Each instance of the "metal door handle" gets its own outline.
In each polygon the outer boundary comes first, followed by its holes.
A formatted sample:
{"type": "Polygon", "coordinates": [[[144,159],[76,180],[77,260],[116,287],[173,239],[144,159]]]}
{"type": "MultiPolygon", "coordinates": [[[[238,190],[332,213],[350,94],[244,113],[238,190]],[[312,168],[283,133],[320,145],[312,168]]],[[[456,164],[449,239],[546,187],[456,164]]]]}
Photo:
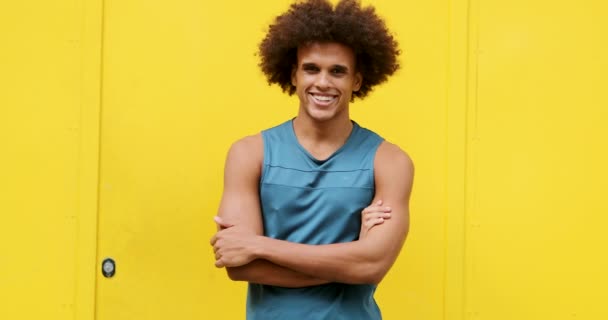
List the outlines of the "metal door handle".
{"type": "Polygon", "coordinates": [[[107,258],[103,260],[101,268],[102,273],[104,277],[109,278],[113,277],[116,271],[116,265],[115,261],[111,258],[107,258]]]}

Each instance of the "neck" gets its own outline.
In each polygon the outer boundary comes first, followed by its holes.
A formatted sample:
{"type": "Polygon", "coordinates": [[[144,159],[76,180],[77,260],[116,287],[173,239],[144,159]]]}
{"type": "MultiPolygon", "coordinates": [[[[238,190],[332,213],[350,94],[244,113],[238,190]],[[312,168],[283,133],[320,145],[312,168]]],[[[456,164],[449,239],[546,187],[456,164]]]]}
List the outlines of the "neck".
{"type": "Polygon", "coordinates": [[[306,141],[313,144],[324,144],[341,145],[346,141],[352,130],[353,126],[347,112],[344,117],[337,117],[323,122],[317,121],[305,115],[300,112],[293,122],[294,129],[295,133],[299,140],[306,141]]]}

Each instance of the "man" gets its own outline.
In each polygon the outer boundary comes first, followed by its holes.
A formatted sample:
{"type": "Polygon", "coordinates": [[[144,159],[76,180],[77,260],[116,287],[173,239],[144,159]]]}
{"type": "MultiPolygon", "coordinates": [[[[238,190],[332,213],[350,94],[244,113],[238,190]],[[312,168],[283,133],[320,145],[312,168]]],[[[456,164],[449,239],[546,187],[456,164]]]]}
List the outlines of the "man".
{"type": "Polygon", "coordinates": [[[396,42],[371,7],[362,8],[356,0],[342,0],[334,7],[325,0],[311,0],[293,4],[287,12],[277,18],[260,46],[261,66],[270,83],[276,83],[289,94],[297,94],[300,103],[297,117],[280,125],[235,142],[228,153],[225,169],[224,191],[216,221],[220,229],[211,240],[215,254],[217,267],[225,267],[231,280],[249,281],[247,319],[382,319],[373,297],[374,291],[399,254],[409,229],[409,200],[413,177],[413,165],[407,154],[374,133],[361,127],[349,118],[349,102],[366,96],[375,85],[383,82],[398,69],[396,58],[399,53],[396,42]]]}

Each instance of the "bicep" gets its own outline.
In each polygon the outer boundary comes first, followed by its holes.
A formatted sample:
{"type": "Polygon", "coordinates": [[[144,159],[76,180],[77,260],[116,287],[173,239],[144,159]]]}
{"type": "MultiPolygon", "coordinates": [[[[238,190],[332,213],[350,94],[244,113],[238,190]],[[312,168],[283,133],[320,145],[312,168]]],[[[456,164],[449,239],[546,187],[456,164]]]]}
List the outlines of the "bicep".
{"type": "Polygon", "coordinates": [[[413,181],[414,168],[411,159],[402,151],[395,146],[391,144],[384,146],[385,150],[379,149],[375,163],[375,178],[376,192],[374,201],[383,200],[384,205],[392,207],[391,218],[381,225],[374,226],[369,232],[367,239],[374,248],[381,248],[381,250],[374,250],[377,254],[376,258],[384,263],[388,268],[396,259],[406,239],[409,229],[409,202],[413,181]]]}
{"type": "Polygon", "coordinates": [[[233,144],[228,153],[224,173],[224,187],[218,214],[224,221],[237,227],[251,231],[257,234],[263,234],[263,229],[259,197],[259,182],[263,148],[260,136],[248,137],[233,144]]]}

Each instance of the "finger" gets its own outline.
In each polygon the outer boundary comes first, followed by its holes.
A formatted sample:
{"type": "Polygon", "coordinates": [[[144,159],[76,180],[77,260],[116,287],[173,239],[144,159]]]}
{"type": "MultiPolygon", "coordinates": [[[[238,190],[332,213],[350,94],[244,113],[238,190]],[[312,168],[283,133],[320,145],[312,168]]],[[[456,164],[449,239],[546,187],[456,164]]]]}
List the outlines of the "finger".
{"type": "Polygon", "coordinates": [[[382,213],[380,213],[374,212],[376,213],[371,213],[367,215],[366,216],[366,221],[371,221],[379,218],[382,217],[382,213]]]}
{"type": "Polygon", "coordinates": [[[210,240],[210,245],[214,246],[214,245],[217,240],[217,235],[214,235],[210,240]]]}
{"type": "Polygon", "coordinates": [[[233,226],[233,225],[226,222],[220,217],[215,215],[214,220],[218,225],[221,229],[225,229],[233,226]]]}
{"type": "Polygon", "coordinates": [[[220,260],[221,256],[219,252],[216,252],[215,255],[216,260],[220,260]]]}
{"type": "Polygon", "coordinates": [[[384,222],[384,219],[382,218],[374,218],[376,219],[372,219],[365,223],[366,227],[370,228],[378,224],[380,224],[384,222]]]}
{"type": "Polygon", "coordinates": [[[218,268],[223,268],[224,266],[224,264],[222,260],[220,260],[222,259],[218,260],[215,262],[215,266],[218,268]]]}
{"type": "Polygon", "coordinates": [[[364,225],[366,229],[367,227],[368,231],[374,224],[375,226],[375,220],[371,220],[367,221],[364,225]]]}
{"type": "Polygon", "coordinates": [[[365,214],[363,220],[366,222],[379,217],[379,214],[376,212],[370,212],[365,214]]]}
{"type": "Polygon", "coordinates": [[[374,226],[379,225],[384,223],[384,219],[380,218],[372,220],[367,224],[367,226],[366,227],[368,231],[372,229],[374,226]]]}
{"type": "Polygon", "coordinates": [[[389,212],[385,212],[383,213],[379,216],[385,219],[389,219],[391,217],[391,213],[389,212]]]}
{"type": "Polygon", "coordinates": [[[362,213],[363,215],[371,213],[376,212],[378,211],[378,207],[372,206],[373,207],[368,207],[364,209],[363,209],[362,213]]]}
{"type": "Polygon", "coordinates": [[[381,206],[383,202],[382,200],[379,200],[374,203],[369,205],[368,207],[364,208],[363,212],[364,211],[365,211],[373,207],[381,206]]]}
{"type": "Polygon", "coordinates": [[[367,220],[380,218],[381,217],[387,219],[391,217],[391,213],[389,212],[371,212],[364,215],[363,220],[367,221],[367,220]]]}
{"type": "Polygon", "coordinates": [[[389,206],[371,206],[364,209],[363,209],[362,213],[365,214],[375,212],[391,212],[392,210],[393,209],[389,206]]]}

